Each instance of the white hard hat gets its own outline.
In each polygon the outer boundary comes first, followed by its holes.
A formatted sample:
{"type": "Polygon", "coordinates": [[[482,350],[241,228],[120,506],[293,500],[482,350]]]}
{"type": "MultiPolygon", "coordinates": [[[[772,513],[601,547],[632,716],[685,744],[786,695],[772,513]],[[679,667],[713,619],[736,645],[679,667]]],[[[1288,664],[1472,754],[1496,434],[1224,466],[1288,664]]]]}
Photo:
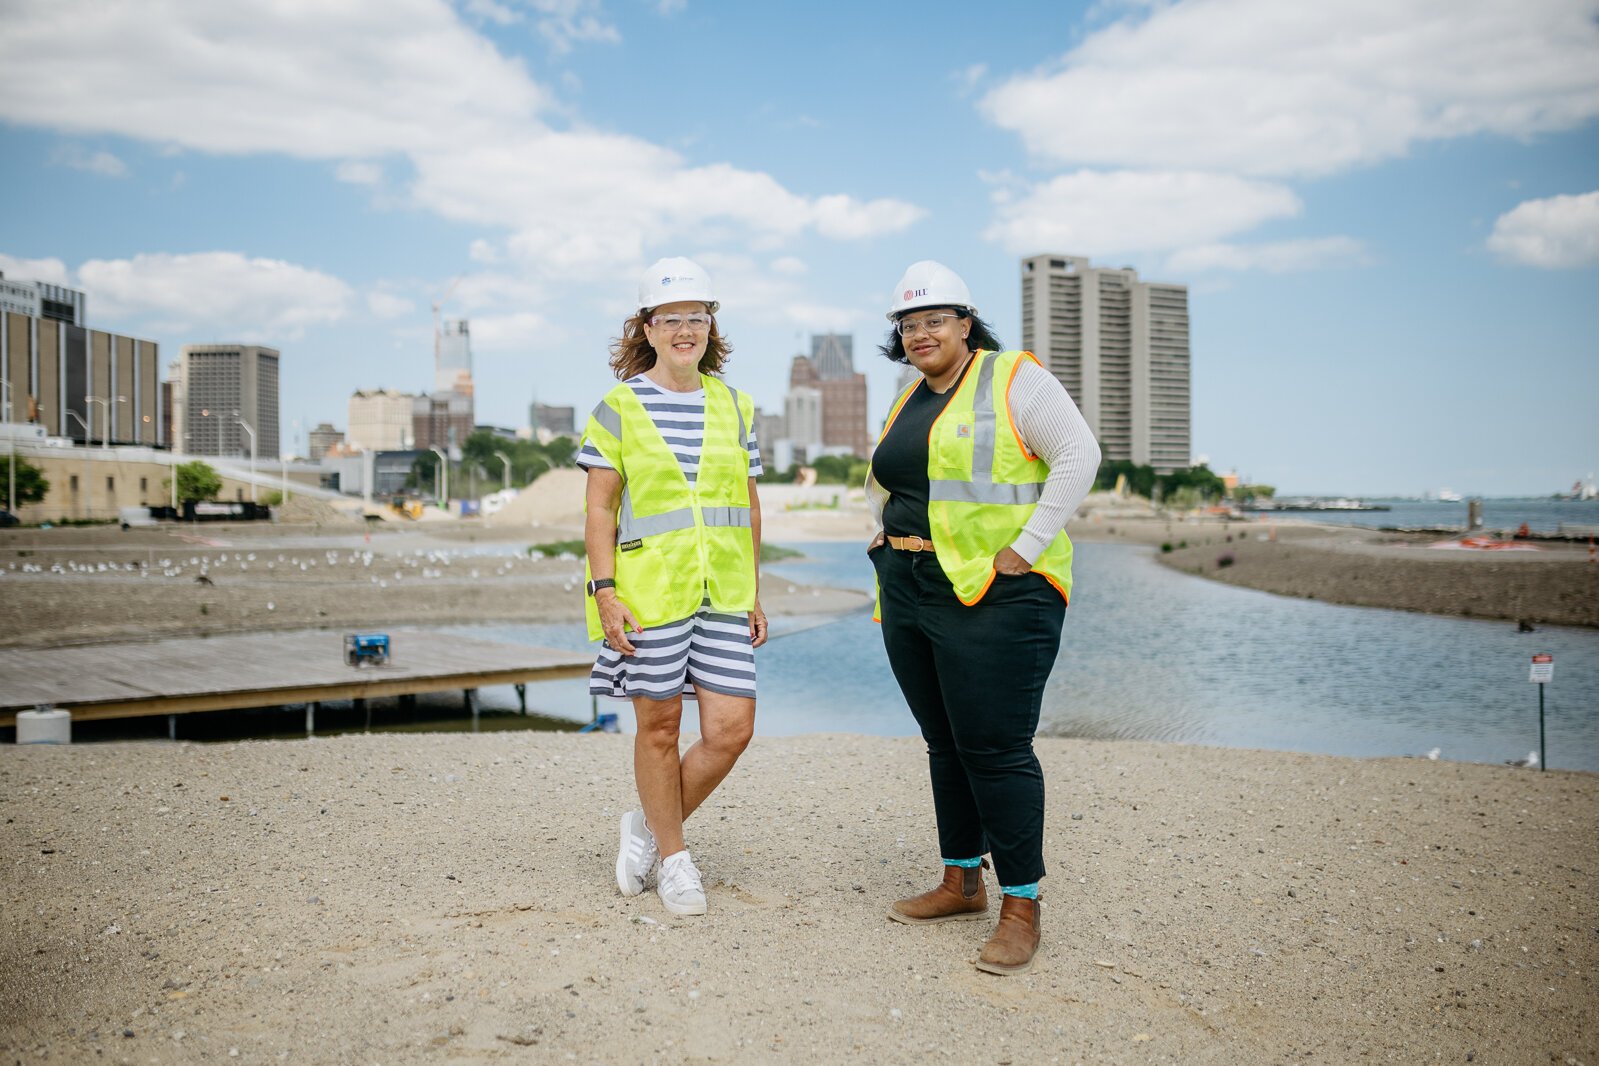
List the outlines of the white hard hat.
{"type": "Polygon", "coordinates": [[[638,307],[640,311],[675,302],[692,301],[705,303],[713,315],[720,305],[713,295],[713,287],[709,276],[698,264],[685,257],[661,258],[647,268],[640,277],[638,307]]]}
{"type": "Polygon", "coordinates": [[[912,264],[905,272],[896,288],[887,316],[891,321],[907,311],[925,307],[950,306],[963,308],[975,316],[977,310],[971,302],[968,286],[955,272],[942,264],[931,260],[924,260],[912,264]]]}

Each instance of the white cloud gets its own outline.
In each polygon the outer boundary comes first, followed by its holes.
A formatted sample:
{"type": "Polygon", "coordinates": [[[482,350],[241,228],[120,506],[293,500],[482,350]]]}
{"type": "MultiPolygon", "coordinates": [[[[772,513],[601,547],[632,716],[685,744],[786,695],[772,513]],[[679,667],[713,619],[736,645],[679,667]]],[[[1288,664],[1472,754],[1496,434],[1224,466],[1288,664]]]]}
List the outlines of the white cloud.
{"type": "Polygon", "coordinates": [[[464,5],[464,10],[481,19],[503,26],[515,24],[521,20],[521,16],[507,7],[492,0],[468,0],[464,5]]]}
{"type": "Polygon", "coordinates": [[[687,0],[657,0],[656,7],[658,13],[663,16],[668,16],[673,15],[685,9],[687,5],[687,0]]]}
{"type": "Polygon", "coordinates": [[[1339,266],[1357,265],[1366,261],[1365,248],[1360,241],[1344,236],[1336,236],[1250,245],[1215,243],[1180,249],[1167,258],[1164,269],[1167,274],[1182,275],[1220,271],[1245,271],[1258,270],[1270,273],[1289,273],[1339,266]]]}
{"type": "Polygon", "coordinates": [[[102,151],[91,152],[79,145],[73,144],[65,144],[58,147],[52,154],[52,161],[57,164],[109,177],[121,177],[127,175],[127,166],[122,160],[110,152],[102,151]]]}
{"type": "Polygon", "coordinates": [[[360,160],[346,160],[339,163],[335,169],[335,173],[338,180],[357,185],[375,186],[381,183],[383,175],[383,167],[375,162],[360,160]]]}
{"type": "Polygon", "coordinates": [[[542,339],[548,339],[550,327],[547,319],[537,312],[526,311],[507,314],[473,317],[470,322],[473,351],[512,351],[532,349],[542,339]]]}
{"type": "MultiPolygon", "coordinates": [[[[265,3],[193,4],[175,0],[108,6],[93,0],[10,0],[0,44],[0,120],[77,132],[104,132],[211,153],[261,152],[335,161],[340,180],[372,185],[386,172],[410,174],[410,203],[449,218],[502,231],[496,241],[534,277],[577,281],[614,277],[646,259],[646,242],[656,246],[715,229],[726,241],[763,246],[810,231],[841,241],[900,231],[923,214],[903,201],[792,193],[768,174],[719,163],[693,166],[676,152],[636,137],[584,128],[554,129],[542,120],[555,102],[519,62],[505,58],[440,0],[357,0],[319,9],[265,3]],[[390,169],[383,161],[397,156],[410,166],[390,169]]],[[[594,0],[518,0],[544,32],[568,41],[607,38],[594,0]]]]}
{"type": "Polygon", "coordinates": [[[197,334],[210,330],[227,332],[223,340],[297,339],[307,327],[336,321],[345,316],[354,295],[349,286],[338,278],[299,265],[271,259],[249,258],[233,252],[209,252],[183,255],[141,254],[130,259],[86,261],[77,271],[79,286],[93,292],[97,318],[138,318],[163,331],[197,334]]]}
{"type": "Polygon", "coordinates": [[[808,266],[801,259],[791,256],[784,256],[773,260],[770,265],[772,271],[778,274],[794,277],[801,276],[808,272],[808,266]]]}
{"type": "Polygon", "coordinates": [[[62,260],[54,258],[40,259],[28,259],[16,257],[0,252],[0,273],[7,279],[17,281],[40,281],[52,284],[70,286],[74,284],[66,265],[62,260]]]}
{"type": "Polygon", "coordinates": [[[796,274],[766,269],[758,259],[743,253],[703,252],[690,255],[711,274],[725,316],[736,310],[738,317],[743,320],[794,328],[796,334],[829,331],[847,331],[870,317],[857,308],[817,303],[805,291],[796,274]]]}
{"type": "Polygon", "coordinates": [[[1208,244],[1266,221],[1297,216],[1302,209],[1298,197],[1285,186],[1227,175],[1196,173],[1097,172],[1084,170],[1062,175],[1016,194],[1003,186],[995,189],[996,220],[984,234],[1015,254],[1034,254],[1047,248],[1072,254],[1096,256],[1208,244]]]}
{"type": "Polygon", "coordinates": [[[369,0],[310,8],[296,4],[242,3],[200,4],[171,0],[109,5],[89,0],[15,0],[6,4],[5,33],[0,36],[0,116],[19,124],[76,132],[104,132],[215,153],[276,152],[300,158],[376,158],[388,153],[444,151],[532,118],[551,102],[522,68],[460,22],[448,5],[434,0],[369,0]]]}
{"type": "Polygon", "coordinates": [[[1526,201],[1498,218],[1487,242],[1489,249],[1510,262],[1550,269],[1583,267],[1599,262],[1599,191],[1578,195],[1565,195],[1526,201]]]}
{"type": "Polygon", "coordinates": [[[1033,154],[1069,165],[1215,170],[1261,175],[1323,174],[1402,155],[1418,142],[1484,133],[1518,137],[1575,127],[1599,114],[1599,32],[1593,0],[1524,0],[1518,3],[1464,0],[1351,0],[1313,5],[1267,0],[1183,0],[1136,13],[1093,33],[1049,70],[1019,75],[985,95],[980,107],[992,123],[1020,134],[1033,154]]]}
{"type": "Polygon", "coordinates": [[[368,310],[375,317],[381,319],[394,319],[408,314],[415,309],[415,304],[410,300],[382,290],[369,292],[366,296],[368,310]]]}

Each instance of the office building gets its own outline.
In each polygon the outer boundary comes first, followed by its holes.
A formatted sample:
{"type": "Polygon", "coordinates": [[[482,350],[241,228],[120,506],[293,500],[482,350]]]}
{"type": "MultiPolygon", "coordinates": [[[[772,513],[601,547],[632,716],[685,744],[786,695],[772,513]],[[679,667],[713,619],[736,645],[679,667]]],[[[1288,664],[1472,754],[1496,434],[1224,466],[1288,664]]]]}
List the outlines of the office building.
{"type": "Polygon", "coordinates": [[[443,322],[441,330],[436,340],[436,362],[434,392],[449,392],[465,384],[469,388],[472,378],[472,357],[471,353],[469,323],[463,319],[448,319],[443,322]]]}
{"type": "Polygon", "coordinates": [[[445,449],[454,459],[474,429],[472,386],[467,381],[464,392],[459,384],[455,389],[415,397],[412,402],[412,447],[421,450],[433,448],[445,449]]]}
{"type": "Polygon", "coordinates": [[[1105,461],[1130,461],[1166,473],[1191,465],[1191,374],[1188,300],[1186,286],[1141,281],[1133,268],[1094,268],[1086,257],[1040,255],[1021,260],[1022,347],[1030,351],[1065,385],[1097,438],[1105,461]]]}
{"type": "Polygon", "coordinates": [[[279,370],[280,353],[276,349],[253,345],[229,344],[186,345],[182,350],[180,381],[174,397],[181,452],[191,455],[274,459],[280,455],[279,370]]]}
{"type": "Polygon", "coordinates": [[[31,280],[23,281],[8,279],[0,271],[0,311],[65,322],[78,327],[85,325],[85,313],[86,295],[81,291],[45,282],[31,280]]]}
{"type": "Polygon", "coordinates": [[[575,408],[570,406],[553,406],[535,402],[530,406],[529,423],[536,438],[542,441],[546,441],[554,436],[567,435],[575,435],[575,408]]]}
{"type": "Polygon", "coordinates": [[[363,451],[393,451],[410,449],[413,445],[413,408],[416,398],[413,394],[387,389],[359,390],[353,393],[348,403],[348,426],[345,443],[352,449],[363,451]]]}
{"type": "Polygon", "coordinates": [[[836,380],[846,378],[854,373],[852,356],[853,348],[853,336],[848,334],[825,333],[813,335],[811,358],[815,365],[818,377],[822,380],[836,380]]]}
{"type": "Polygon", "coordinates": [[[343,444],[345,440],[345,434],[327,422],[322,422],[308,432],[307,458],[314,462],[319,460],[332,449],[343,444]]]}
{"type": "Polygon", "coordinates": [[[159,348],[154,342],[88,329],[81,324],[82,294],[41,283],[7,282],[5,305],[0,311],[0,421],[39,424],[48,436],[69,438],[81,442],[159,446],[167,443],[160,426],[159,348]],[[15,291],[32,285],[40,314],[13,309],[23,301],[15,291]]]}
{"type": "MultiPolygon", "coordinates": [[[[797,437],[793,438],[797,446],[805,446],[809,457],[812,448],[818,453],[836,454],[842,451],[864,458],[869,455],[871,445],[867,421],[867,382],[864,374],[855,371],[852,364],[852,338],[834,333],[813,338],[813,356],[795,356],[791,365],[790,390],[803,389],[814,390],[817,395],[819,424],[817,441],[804,443],[797,437]]],[[[804,424],[789,418],[789,428],[792,432],[804,424]]]]}

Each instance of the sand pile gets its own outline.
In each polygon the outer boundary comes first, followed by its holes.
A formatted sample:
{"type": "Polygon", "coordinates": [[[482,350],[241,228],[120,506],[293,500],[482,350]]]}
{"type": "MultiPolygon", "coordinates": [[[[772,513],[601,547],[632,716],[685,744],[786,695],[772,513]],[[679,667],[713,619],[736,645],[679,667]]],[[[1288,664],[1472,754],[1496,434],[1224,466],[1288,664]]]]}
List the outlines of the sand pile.
{"type": "Polygon", "coordinates": [[[518,496],[498,512],[485,518],[484,524],[491,528],[555,528],[581,530],[584,521],[583,508],[586,474],[578,468],[557,468],[549,471],[521,491],[518,496]]]}
{"type": "Polygon", "coordinates": [[[292,524],[309,524],[315,526],[334,526],[358,527],[364,524],[360,514],[334,505],[328,501],[300,495],[293,495],[273,510],[277,522],[292,524]]]}

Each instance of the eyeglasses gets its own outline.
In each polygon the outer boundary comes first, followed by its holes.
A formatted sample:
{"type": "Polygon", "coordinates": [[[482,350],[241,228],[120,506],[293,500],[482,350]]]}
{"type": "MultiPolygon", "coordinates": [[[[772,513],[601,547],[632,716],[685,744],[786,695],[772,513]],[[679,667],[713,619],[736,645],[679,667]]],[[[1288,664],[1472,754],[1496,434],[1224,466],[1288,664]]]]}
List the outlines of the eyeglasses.
{"type": "Polygon", "coordinates": [[[694,332],[707,332],[714,321],[710,314],[695,313],[687,315],[674,314],[653,316],[649,320],[650,325],[671,332],[676,332],[686,327],[694,332]]]}
{"type": "Polygon", "coordinates": [[[932,334],[941,332],[947,322],[963,317],[953,311],[926,315],[919,319],[903,317],[895,323],[895,328],[902,337],[910,337],[920,329],[932,334]]]}

